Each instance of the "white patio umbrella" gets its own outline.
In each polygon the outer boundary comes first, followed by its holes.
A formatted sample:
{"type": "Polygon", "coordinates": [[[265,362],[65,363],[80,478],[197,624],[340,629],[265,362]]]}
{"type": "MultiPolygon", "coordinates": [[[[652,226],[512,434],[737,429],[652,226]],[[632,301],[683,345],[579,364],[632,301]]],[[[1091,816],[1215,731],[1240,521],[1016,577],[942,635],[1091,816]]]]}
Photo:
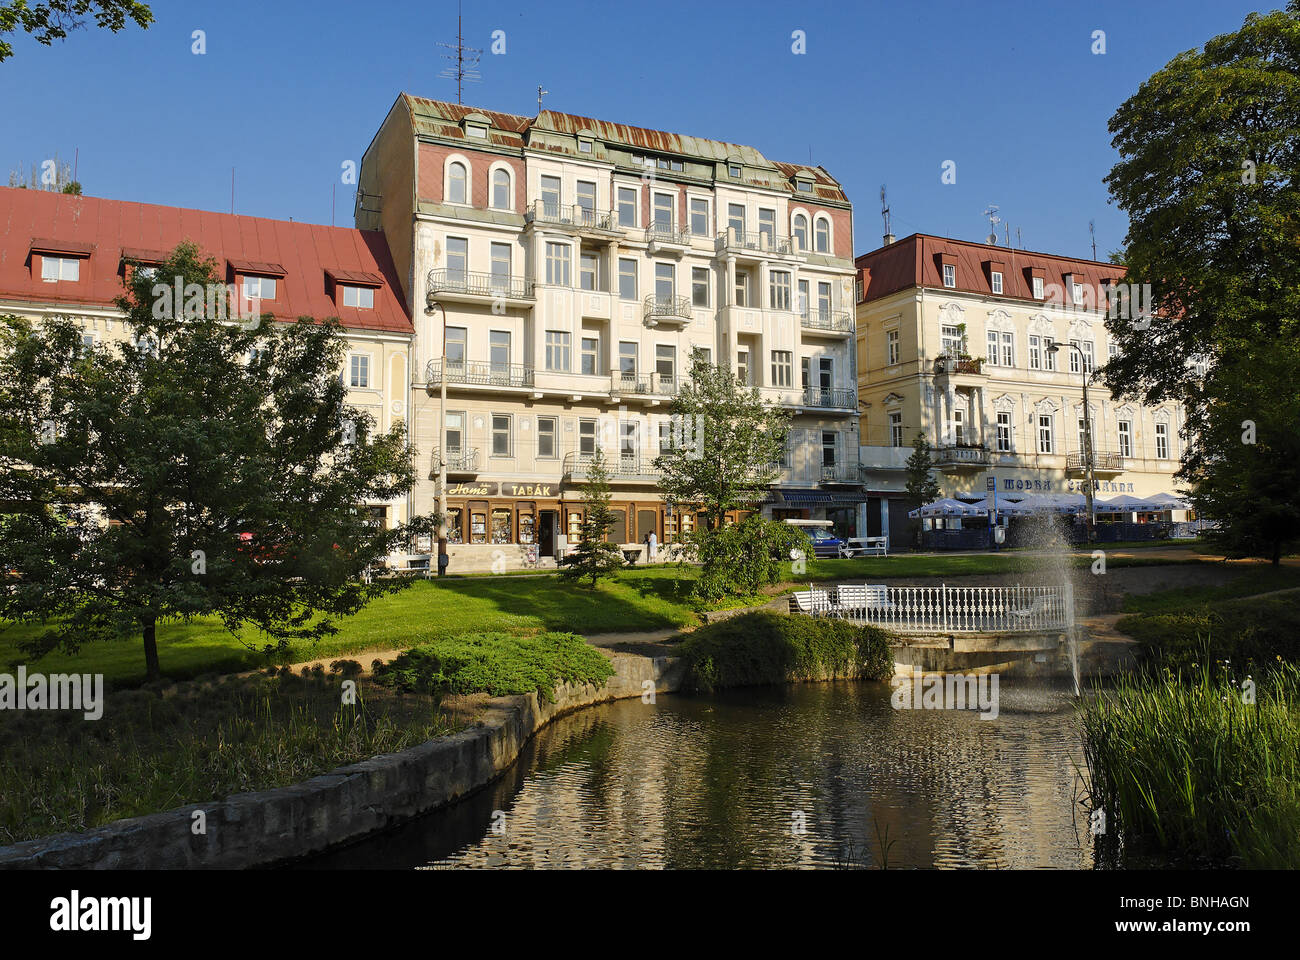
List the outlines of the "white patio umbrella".
{"type": "Polygon", "coordinates": [[[960,502],[952,498],[942,498],[909,512],[908,517],[964,517],[987,516],[987,510],[960,502]]]}
{"type": "Polygon", "coordinates": [[[996,508],[996,513],[1002,516],[1027,516],[1032,514],[1032,509],[1023,506],[1023,496],[1015,501],[999,496],[996,503],[996,507],[986,498],[971,505],[982,509],[985,513],[996,508]]]}
{"type": "Polygon", "coordinates": [[[1106,513],[1125,514],[1135,512],[1140,512],[1148,508],[1148,502],[1142,498],[1126,494],[1122,494],[1105,501],[1095,501],[1096,508],[1099,513],[1106,513]]]}
{"type": "Polygon", "coordinates": [[[1144,499],[1145,504],[1148,509],[1156,511],[1179,510],[1189,510],[1193,508],[1190,503],[1169,493],[1161,493],[1144,499]]]}

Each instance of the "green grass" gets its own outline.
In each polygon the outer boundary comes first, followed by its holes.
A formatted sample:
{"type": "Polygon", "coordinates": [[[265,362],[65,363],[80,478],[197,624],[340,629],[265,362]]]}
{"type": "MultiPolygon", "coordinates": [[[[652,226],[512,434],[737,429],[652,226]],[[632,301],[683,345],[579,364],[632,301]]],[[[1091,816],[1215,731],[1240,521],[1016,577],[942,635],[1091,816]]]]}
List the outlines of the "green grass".
{"type": "Polygon", "coordinates": [[[88,723],[80,712],[50,711],[0,713],[0,845],[65,831],[80,831],[120,819],[219,800],[232,794],[291,785],[349,763],[400,750],[455,731],[459,724],[439,711],[431,697],[406,695],[357,679],[358,703],[342,705],[341,677],[315,673],[300,677],[283,670],[274,676],[226,677],[215,683],[119,691],[108,696],[101,719],[88,723]]]}
{"type": "Polygon", "coordinates": [[[1178,588],[1144,594],[1131,594],[1124,597],[1123,612],[1133,614],[1181,614],[1207,607],[1216,602],[1300,587],[1300,567],[1288,566],[1276,568],[1261,566],[1239,575],[1219,586],[1197,586],[1178,588]]]}
{"type": "Polygon", "coordinates": [[[1227,661],[1245,668],[1266,666],[1279,662],[1300,663],[1300,588],[1274,594],[1213,601],[1205,604],[1189,604],[1178,612],[1157,612],[1128,615],[1119,619],[1117,629],[1137,640],[1145,661],[1158,669],[1168,668],[1179,673],[1194,672],[1206,662],[1227,661]]]}
{"type": "Polygon", "coordinates": [[[427,642],[376,668],[375,681],[400,689],[438,696],[482,692],[497,696],[538,692],[544,700],[553,701],[557,683],[599,685],[615,673],[608,659],[579,636],[570,633],[551,632],[534,636],[521,637],[502,634],[469,634],[427,642]]]}
{"type": "Polygon", "coordinates": [[[1110,858],[1116,855],[1115,837],[1122,836],[1126,852],[1139,866],[1143,857],[1159,853],[1163,860],[1195,865],[1227,865],[1260,868],[1300,868],[1300,676],[1300,671],[1288,664],[1265,679],[1257,674],[1254,702],[1247,702],[1240,687],[1246,672],[1205,664],[1194,676],[1179,678],[1169,671],[1159,676],[1127,676],[1084,706],[1080,719],[1085,744],[1086,800],[1092,808],[1106,811],[1107,833],[1100,847],[1110,858]]]}
{"type": "Polygon", "coordinates": [[[679,649],[686,662],[685,689],[706,692],[716,688],[784,683],[793,680],[815,680],[829,673],[846,678],[885,679],[893,675],[894,663],[887,632],[873,626],[859,626],[846,621],[757,611],[719,621],[700,628],[682,642],[679,649]]]}

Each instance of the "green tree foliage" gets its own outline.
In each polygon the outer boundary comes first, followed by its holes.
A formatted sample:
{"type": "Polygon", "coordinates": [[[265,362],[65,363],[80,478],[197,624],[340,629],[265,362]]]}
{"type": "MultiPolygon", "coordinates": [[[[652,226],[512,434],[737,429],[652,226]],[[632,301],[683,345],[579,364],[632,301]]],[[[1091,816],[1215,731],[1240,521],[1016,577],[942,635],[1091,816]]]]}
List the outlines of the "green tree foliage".
{"type": "Polygon", "coordinates": [[[1119,108],[1109,123],[1120,158],[1106,180],[1113,199],[1131,218],[1125,245],[1128,282],[1152,284],[1156,317],[1111,317],[1106,326],[1121,348],[1102,372],[1113,395],[1183,403],[1187,416],[1181,477],[1193,484],[1193,496],[1204,513],[1224,523],[1223,543],[1236,551],[1275,556],[1300,535],[1295,508],[1296,408],[1300,391],[1300,283],[1300,97],[1300,4],[1292,0],[1286,11],[1248,15],[1242,28],[1175,57],[1119,108]],[[1259,442],[1242,443],[1245,420],[1255,424],[1259,442]]]}
{"type": "Polygon", "coordinates": [[[610,507],[611,499],[609,477],[602,448],[597,447],[587,467],[587,478],[583,494],[584,516],[581,526],[581,540],[562,569],[562,576],[574,580],[589,580],[591,589],[595,587],[599,578],[610,576],[625,563],[619,546],[608,541],[609,533],[616,520],[610,507]]]}
{"type": "Polygon", "coordinates": [[[793,550],[805,559],[812,556],[812,543],[804,532],[788,524],[752,514],[738,523],[724,526],[718,530],[698,529],[692,533],[688,542],[688,555],[702,563],[702,569],[695,587],[695,595],[711,601],[730,595],[750,596],[758,594],[763,586],[779,583],[783,578],[793,550]]]}
{"type": "Polygon", "coordinates": [[[214,263],[189,244],[177,248],[158,272],[159,284],[137,271],[118,303],[131,339],[86,347],[79,327],[63,318],[37,326],[15,316],[0,319],[0,567],[7,574],[0,596],[0,619],[41,625],[27,652],[36,657],[57,646],[73,652],[86,640],[142,636],[148,678],[161,675],[154,635],[158,622],[216,613],[232,631],[248,623],[283,641],[335,633],[334,618],[356,612],[372,597],[405,584],[401,579],[371,582],[361,574],[428,522],[384,530],[369,519],[363,506],[402,497],[415,479],[402,424],[381,435],[368,414],[346,406],[341,375],[347,348],[338,321],[275,323],[266,318],[237,323],[225,319],[225,301],[193,297],[179,311],[155,294],[176,281],[223,292],[214,263]]]}
{"type": "MultiPolygon", "coordinates": [[[[933,475],[934,463],[924,431],[919,431],[913,443],[913,449],[906,462],[906,500],[912,510],[939,498],[940,488],[933,475]]],[[[910,525],[912,529],[914,544],[920,545],[921,522],[919,519],[913,519],[910,525]]]]}
{"type": "Polygon", "coordinates": [[[31,34],[38,43],[49,46],[56,40],[64,40],[70,31],[82,28],[88,15],[93,17],[96,26],[116,33],[125,28],[130,20],[145,30],[155,20],[148,5],[132,0],[43,0],[33,4],[25,0],[0,0],[0,63],[13,55],[13,46],[2,38],[19,30],[31,34]]]}

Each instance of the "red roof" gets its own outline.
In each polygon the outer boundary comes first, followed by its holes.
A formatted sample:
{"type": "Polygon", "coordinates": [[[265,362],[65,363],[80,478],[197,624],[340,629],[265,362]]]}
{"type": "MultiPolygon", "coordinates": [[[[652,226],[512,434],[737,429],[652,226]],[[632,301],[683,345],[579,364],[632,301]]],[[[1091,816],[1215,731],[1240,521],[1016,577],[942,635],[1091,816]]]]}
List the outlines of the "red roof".
{"type": "Polygon", "coordinates": [[[219,276],[231,264],[258,265],[284,271],[273,300],[262,300],[262,308],[282,319],[337,316],[346,327],[410,334],[412,325],[383,233],[245,216],[0,186],[0,300],[106,307],[122,292],[121,262],[148,252],[170,251],[186,239],[198,244],[203,254],[216,259],[219,276]],[[381,281],[372,309],[348,308],[333,296],[333,284],[327,274],[337,277],[363,275],[381,281]],[[78,281],[43,282],[33,256],[44,251],[84,255],[78,281]]]}
{"type": "Polygon", "coordinates": [[[1075,281],[1095,287],[1105,280],[1118,280],[1125,275],[1125,267],[1115,264],[919,234],[915,234],[857,257],[855,263],[863,283],[863,300],[874,300],[907,288],[920,286],[944,289],[941,270],[946,257],[957,269],[955,290],[983,295],[1033,300],[1032,278],[1038,270],[1046,287],[1054,284],[1066,290],[1066,274],[1072,274],[1075,281]],[[1003,293],[993,294],[989,263],[1001,264],[1000,271],[1003,275],[1003,293]]]}

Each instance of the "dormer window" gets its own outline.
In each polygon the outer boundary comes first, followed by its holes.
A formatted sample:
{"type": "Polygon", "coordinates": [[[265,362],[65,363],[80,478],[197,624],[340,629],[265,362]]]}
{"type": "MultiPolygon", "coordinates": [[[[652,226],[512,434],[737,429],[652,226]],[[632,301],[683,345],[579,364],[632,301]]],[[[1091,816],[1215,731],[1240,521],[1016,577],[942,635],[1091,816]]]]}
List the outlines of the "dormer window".
{"type": "Polygon", "coordinates": [[[246,300],[274,300],[276,296],[277,280],[272,277],[246,275],[243,279],[243,295],[246,300]]]}
{"type": "Polygon", "coordinates": [[[802,177],[795,180],[796,191],[804,193],[813,193],[813,181],[802,177]]]}
{"type": "Polygon", "coordinates": [[[1003,294],[1003,274],[999,271],[991,271],[991,289],[994,294],[1003,294]]]}
{"type": "Polygon", "coordinates": [[[737,164],[728,164],[728,175],[733,178],[738,179],[742,177],[743,170],[741,165],[737,164]]]}
{"type": "Polygon", "coordinates": [[[68,257],[45,254],[41,256],[41,279],[45,282],[70,282],[79,280],[79,273],[80,259],[73,257],[68,257]]]}
{"type": "Polygon", "coordinates": [[[955,288],[956,284],[955,265],[944,263],[942,269],[942,278],[944,287],[949,288],[955,288]]]}
{"type": "Polygon", "coordinates": [[[1034,276],[1032,279],[1032,283],[1033,295],[1035,299],[1043,299],[1044,295],[1044,278],[1040,276],[1034,276]]]}
{"type": "Polygon", "coordinates": [[[591,140],[587,139],[580,139],[578,142],[578,146],[579,152],[589,154],[593,152],[593,144],[591,140]]]}
{"type": "Polygon", "coordinates": [[[487,127],[474,124],[467,124],[466,129],[466,135],[471,138],[486,139],[488,135],[487,127]]]}
{"type": "Polygon", "coordinates": [[[366,309],[373,309],[374,301],[374,288],[346,285],[341,285],[341,299],[344,306],[366,309]]]}

